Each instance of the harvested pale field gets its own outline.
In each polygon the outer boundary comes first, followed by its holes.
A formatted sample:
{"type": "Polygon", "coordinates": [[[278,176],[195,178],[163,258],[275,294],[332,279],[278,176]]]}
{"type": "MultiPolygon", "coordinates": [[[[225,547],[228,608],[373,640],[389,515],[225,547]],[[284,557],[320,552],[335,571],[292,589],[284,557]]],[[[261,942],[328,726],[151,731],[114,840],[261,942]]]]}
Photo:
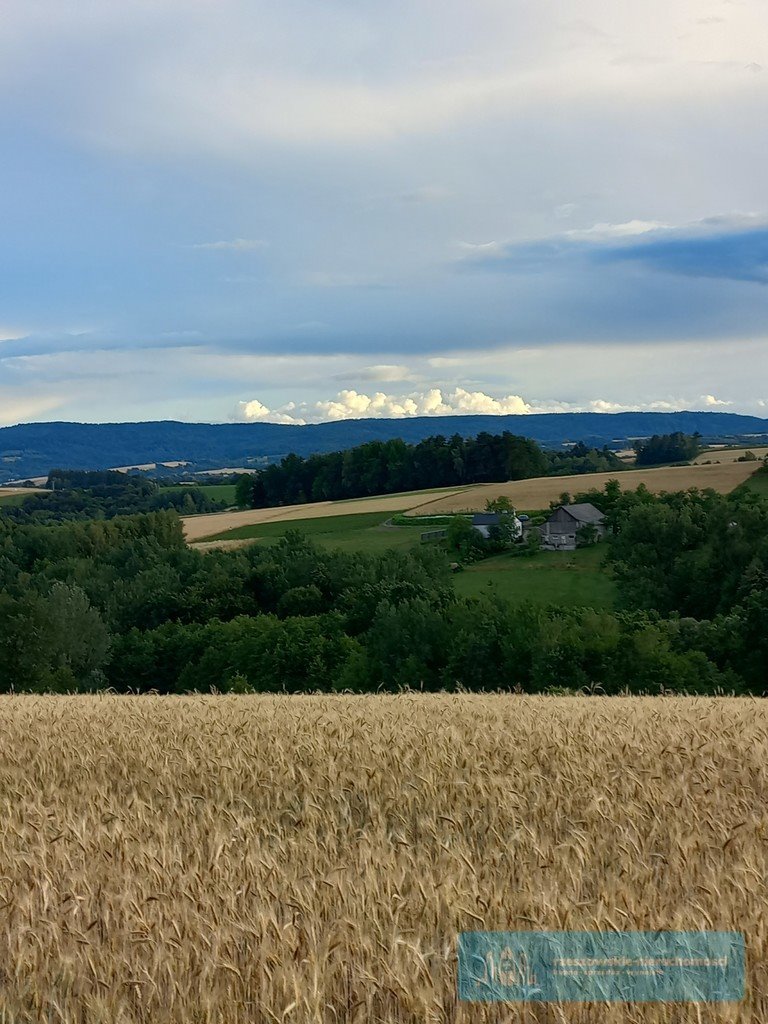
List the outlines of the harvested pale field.
{"type": "Polygon", "coordinates": [[[16,487],[19,485],[24,484],[28,481],[35,486],[33,487],[46,489],[45,486],[48,480],[48,476],[41,477],[29,477],[19,478],[9,482],[3,486],[8,488],[12,487],[16,487]]]}
{"type": "Polygon", "coordinates": [[[736,449],[713,449],[702,453],[694,460],[696,464],[706,462],[729,463],[734,462],[750,451],[760,460],[764,459],[768,454],[768,447],[743,447],[736,449]]]}
{"type": "Polygon", "coordinates": [[[255,539],[246,538],[228,539],[221,538],[217,540],[190,542],[196,551],[231,550],[235,550],[253,544],[255,539]]]}
{"type": "Polygon", "coordinates": [[[322,502],[192,516],[183,519],[185,537],[189,543],[218,535],[235,528],[271,522],[279,522],[378,512],[397,512],[409,509],[424,501],[425,494],[431,498],[440,497],[449,497],[460,492],[460,488],[380,496],[331,502],[322,502]]]}
{"type": "Polygon", "coordinates": [[[237,474],[252,474],[254,471],[254,467],[222,467],[218,468],[199,471],[195,471],[192,475],[201,477],[237,474]]]}
{"type": "Polygon", "coordinates": [[[39,488],[19,487],[13,486],[0,487],[0,507],[5,506],[17,506],[23,503],[24,499],[36,494],[48,493],[46,489],[39,488]]]}
{"type": "Polygon", "coordinates": [[[0,498],[21,495],[28,495],[31,493],[35,493],[32,489],[28,488],[14,487],[0,487],[0,498]]]}
{"type": "Polygon", "coordinates": [[[632,448],[620,450],[615,452],[616,456],[623,461],[628,462],[634,462],[636,457],[636,452],[632,448]]]}
{"type": "Polygon", "coordinates": [[[634,489],[642,482],[653,492],[684,490],[691,487],[712,488],[726,494],[746,480],[758,468],[759,463],[740,463],[732,462],[719,465],[700,465],[681,467],[672,467],[566,476],[545,477],[495,484],[481,484],[466,488],[463,492],[429,501],[410,510],[410,514],[421,515],[483,510],[486,501],[503,495],[509,497],[517,509],[524,510],[545,509],[565,491],[573,494],[595,488],[602,489],[609,480],[617,479],[623,489],[634,489]]]}
{"type": "Polygon", "coordinates": [[[735,1022],[765,1024],[768,1005],[768,705],[757,700],[657,698],[646,699],[439,695],[277,697],[2,697],[0,877],[0,1020],[65,1024],[240,1024],[247,1022],[402,1024],[450,1022],[735,1022]],[[737,930],[747,943],[748,996],[742,1005],[668,1004],[542,1006],[458,1004],[454,956],[458,931],[497,930],[737,930]]]}

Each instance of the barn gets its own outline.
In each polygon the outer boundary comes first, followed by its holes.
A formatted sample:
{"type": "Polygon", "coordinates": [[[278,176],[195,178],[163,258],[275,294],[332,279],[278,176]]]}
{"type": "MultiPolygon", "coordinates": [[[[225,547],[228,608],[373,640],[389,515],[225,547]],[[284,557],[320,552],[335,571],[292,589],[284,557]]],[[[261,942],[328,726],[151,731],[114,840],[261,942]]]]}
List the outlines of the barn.
{"type": "Polygon", "coordinates": [[[597,542],[605,535],[605,515],[591,503],[580,503],[570,505],[562,505],[555,509],[540,528],[543,546],[563,550],[574,550],[577,546],[578,535],[580,530],[588,528],[597,542]]]}

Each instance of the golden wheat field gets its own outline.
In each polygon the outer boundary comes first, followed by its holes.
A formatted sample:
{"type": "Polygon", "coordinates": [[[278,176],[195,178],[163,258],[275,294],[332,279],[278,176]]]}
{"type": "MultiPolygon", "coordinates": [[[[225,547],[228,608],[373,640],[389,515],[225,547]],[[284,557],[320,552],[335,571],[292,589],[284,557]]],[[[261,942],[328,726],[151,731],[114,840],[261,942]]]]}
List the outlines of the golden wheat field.
{"type": "Polygon", "coordinates": [[[656,698],[579,698],[405,694],[396,696],[2,697],[0,856],[0,1017],[4,1022],[238,1024],[245,1022],[399,1024],[422,1022],[765,1022],[768,1016],[768,712],[760,700],[656,698]],[[456,994],[455,937],[461,931],[537,929],[732,929],[744,932],[748,953],[748,996],[743,1004],[530,1005],[459,1003],[456,994]]]}
{"type": "Polygon", "coordinates": [[[411,509],[407,514],[426,515],[483,509],[487,500],[503,495],[509,497],[519,510],[546,509],[551,501],[556,501],[565,490],[573,494],[594,488],[602,489],[607,482],[616,479],[624,490],[635,489],[641,482],[653,493],[682,490],[690,488],[712,488],[722,493],[728,493],[754,473],[761,463],[754,462],[742,463],[731,462],[720,464],[654,468],[567,476],[542,477],[495,484],[478,484],[451,495],[439,496],[411,509]]]}

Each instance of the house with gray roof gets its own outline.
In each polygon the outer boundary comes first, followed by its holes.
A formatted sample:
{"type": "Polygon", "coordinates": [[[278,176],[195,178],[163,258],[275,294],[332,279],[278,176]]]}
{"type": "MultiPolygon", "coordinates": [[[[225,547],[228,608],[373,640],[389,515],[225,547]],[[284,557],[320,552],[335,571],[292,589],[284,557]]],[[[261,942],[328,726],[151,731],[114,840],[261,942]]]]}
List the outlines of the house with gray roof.
{"type": "Polygon", "coordinates": [[[512,525],[512,533],[513,537],[518,538],[522,533],[522,524],[515,514],[505,512],[501,513],[493,512],[487,513],[477,513],[473,515],[471,522],[472,527],[478,531],[484,538],[488,539],[491,535],[491,530],[502,523],[511,521],[512,525]]]}
{"type": "Polygon", "coordinates": [[[579,503],[557,507],[540,528],[541,538],[543,546],[560,550],[574,550],[577,546],[579,531],[585,527],[594,527],[594,539],[600,541],[604,536],[606,531],[604,514],[591,503],[579,503]]]}

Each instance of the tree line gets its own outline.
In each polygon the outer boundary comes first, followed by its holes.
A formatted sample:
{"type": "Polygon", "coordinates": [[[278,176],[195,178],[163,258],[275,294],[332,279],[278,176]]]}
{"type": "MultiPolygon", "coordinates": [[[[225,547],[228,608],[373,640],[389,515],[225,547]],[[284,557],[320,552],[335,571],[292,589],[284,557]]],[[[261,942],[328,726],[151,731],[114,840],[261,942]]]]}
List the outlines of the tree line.
{"type": "Polygon", "coordinates": [[[579,442],[566,451],[545,451],[533,440],[506,432],[496,435],[485,432],[471,438],[434,436],[413,445],[398,439],[370,442],[344,451],[313,455],[306,458],[293,454],[250,475],[245,475],[238,481],[238,503],[244,507],[265,507],[377,495],[411,490],[523,479],[550,474],[565,474],[623,470],[625,465],[608,448],[595,449],[579,442]]]}
{"type": "Polygon", "coordinates": [[[701,451],[701,434],[688,435],[681,432],[675,432],[667,435],[654,435],[650,438],[635,444],[636,460],[636,466],[650,466],[670,463],[687,462],[692,461],[701,451]]]}
{"type": "Polygon", "coordinates": [[[2,510],[2,517],[20,523],[53,523],[65,521],[105,519],[145,512],[172,509],[183,515],[220,511],[227,507],[227,502],[211,497],[205,486],[195,484],[166,486],[163,481],[134,476],[114,471],[83,471],[55,469],[50,472],[46,491],[31,491],[18,506],[7,507],[2,510]]]}

